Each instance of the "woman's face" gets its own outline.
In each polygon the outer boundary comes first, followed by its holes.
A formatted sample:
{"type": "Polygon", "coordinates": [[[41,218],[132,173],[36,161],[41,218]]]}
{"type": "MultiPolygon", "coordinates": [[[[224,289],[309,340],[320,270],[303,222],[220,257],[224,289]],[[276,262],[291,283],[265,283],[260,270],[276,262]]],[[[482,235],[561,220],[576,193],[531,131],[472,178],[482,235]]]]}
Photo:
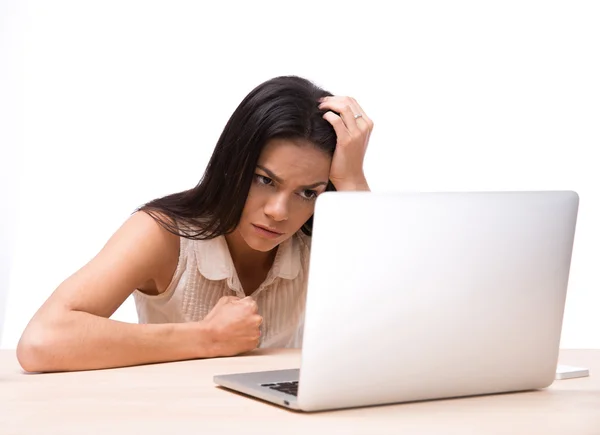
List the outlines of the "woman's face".
{"type": "Polygon", "coordinates": [[[266,144],[259,159],[254,178],[237,230],[249,247],[258,251],[267,252],[295,234],[313,214],[316,197],[325,191],[329,177],[331,156],[308,142],[300,140],[274,139],[266,144]]]}

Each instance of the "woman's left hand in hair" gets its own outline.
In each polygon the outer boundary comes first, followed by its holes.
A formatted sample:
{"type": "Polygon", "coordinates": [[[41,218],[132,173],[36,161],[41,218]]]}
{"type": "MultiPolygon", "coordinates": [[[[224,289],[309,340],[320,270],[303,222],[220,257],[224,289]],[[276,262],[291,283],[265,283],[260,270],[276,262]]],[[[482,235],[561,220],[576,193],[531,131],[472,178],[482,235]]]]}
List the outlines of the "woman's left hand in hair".
{"type": "Polygon", "coordinates": [[[350,190],[370,190],[363,171],[363,163],[369,140],[374,124],[354,98],[338,96],[323,97],[320,101],[319,109],[328,111],[322,116],[333,126],[337,136],[337,143],[330,170],[330,179],[337,191],[350,190]]]}

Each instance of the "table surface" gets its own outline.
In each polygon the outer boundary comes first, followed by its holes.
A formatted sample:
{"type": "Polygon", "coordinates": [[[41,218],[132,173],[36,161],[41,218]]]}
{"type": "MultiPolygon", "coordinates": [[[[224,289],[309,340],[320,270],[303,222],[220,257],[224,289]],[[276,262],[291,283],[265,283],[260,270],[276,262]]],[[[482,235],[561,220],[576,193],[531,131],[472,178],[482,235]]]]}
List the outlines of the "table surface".
{"type": "Polygon", "coordinates": [[[224,390],[212,383],[213,375],[217,374],[298,367],[300,360],[299,350],[271,350],[259,350],[242,357],[187,361],[116,369],[69,373],[27,374],[20,369],[13,350],[0,351],[0,432],[4,435],[25,433],[54,434],[124,434],[245,433],[276,434],[305,433],[375,434],[380,433],[459,434],[600,434],[600,350],[561,350],[559,363],[590,368],[590,377],[556,381],[547,390],[421,402],[312,413],[295,412],[224,390]]]}

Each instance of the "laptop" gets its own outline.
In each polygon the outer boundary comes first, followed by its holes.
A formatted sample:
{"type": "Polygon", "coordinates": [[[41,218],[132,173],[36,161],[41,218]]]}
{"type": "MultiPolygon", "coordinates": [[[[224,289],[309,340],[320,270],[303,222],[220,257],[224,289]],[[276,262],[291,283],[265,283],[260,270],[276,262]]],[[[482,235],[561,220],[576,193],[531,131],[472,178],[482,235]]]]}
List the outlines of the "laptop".
{"type": "Polygon", "coordinates": [[[376,193],[364,192],[327,192],[318,197],[315,211],[300,365],[299,369],[219,375],[213,381],[223,387],[294,410],[314,411],[540,389],[550,386],[555,376],[579,200],[573,191],[376,193]]]}

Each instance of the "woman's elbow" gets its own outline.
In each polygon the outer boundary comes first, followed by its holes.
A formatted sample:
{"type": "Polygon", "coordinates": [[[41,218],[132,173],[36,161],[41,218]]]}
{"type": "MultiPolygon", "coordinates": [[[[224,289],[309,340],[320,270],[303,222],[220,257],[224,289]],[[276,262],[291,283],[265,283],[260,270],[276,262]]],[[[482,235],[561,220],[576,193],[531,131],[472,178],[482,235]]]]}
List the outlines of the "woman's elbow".
{"type": "Polygon", "coordinates": [[[18,343],[16,351],[17,360],[22,368],[27,372],[44,372],[51,371],[51,364],[53,349],[56,349],[53,344],[54,340],[50,328],[44,328],[43,325],[29,325],[23,333],[18,343]]]}

